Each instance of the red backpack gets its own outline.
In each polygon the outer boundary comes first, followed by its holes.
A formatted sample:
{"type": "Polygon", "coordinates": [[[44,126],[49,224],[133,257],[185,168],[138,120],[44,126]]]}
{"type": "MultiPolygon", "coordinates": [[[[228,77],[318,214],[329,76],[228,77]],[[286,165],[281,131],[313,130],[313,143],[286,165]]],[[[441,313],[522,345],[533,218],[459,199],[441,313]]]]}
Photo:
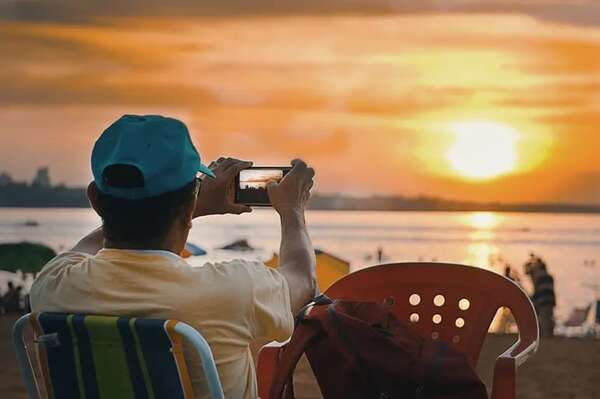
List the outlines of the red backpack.
{"type": "Polygon", "coordinates": [[[293,372],[300,357],[305,352],[316,377],[324,399],[364,399],[488,399],[485,386],[468,363],[466,357],[443,342],[423,338],[412,326],[397,319],[388,305],[368,302],[332,301],[325,297],[320,297],[307,317],[298,318],[296,328],[289,343],[281,355],[280,366],[274,378],[269,399],[294,398],[293,387],[293,372]]]}

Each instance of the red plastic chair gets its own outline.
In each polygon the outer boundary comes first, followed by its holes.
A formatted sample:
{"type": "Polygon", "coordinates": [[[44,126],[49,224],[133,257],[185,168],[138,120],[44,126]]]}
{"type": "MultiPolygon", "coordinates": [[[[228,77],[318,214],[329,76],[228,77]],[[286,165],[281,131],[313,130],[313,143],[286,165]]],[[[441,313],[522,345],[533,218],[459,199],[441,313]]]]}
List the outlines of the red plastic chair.
{"type": "MultiPolygon", "coordinates": [[[[332,299],[342,299],[394,303],[395,313],[401,319],[410,320],[423,336],[443,340],[465,353],[471,366],[475,367],[489,327],[498,309],[504,306],[512,311],[519,329],[519,340],[498,358],[495,365],[492,392],[492,399],[514,399],[516,395],[516,371],[538,347],[539,333],[537,317],[533,306],[527,294],[511,280],[495,273],[474,267],[439,263],[400,263],[372,267],[350,274],[338,281],[325,292],[332,299]]],[[[259,354],[257,375],[259,396],[264,399],[268,398],[270,386],[275,373],[280,352],[286,344],[272,343],[262,348],[259,354]]]]}

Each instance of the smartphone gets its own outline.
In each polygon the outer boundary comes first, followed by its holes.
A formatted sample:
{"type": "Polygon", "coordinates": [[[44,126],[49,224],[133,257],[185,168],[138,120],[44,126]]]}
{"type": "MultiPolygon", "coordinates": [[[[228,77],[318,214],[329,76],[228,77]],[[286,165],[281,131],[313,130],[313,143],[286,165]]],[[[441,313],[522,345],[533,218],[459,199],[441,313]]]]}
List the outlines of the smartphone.
{"type": "Polygon", "coordinates": [[[252,167],[241,171],[236,178],[235,191],[235,203],[251,206],[271,206],[266,187],[268,182],[273,180],[279,182],[291,169],[291,167],[252,167]]]}

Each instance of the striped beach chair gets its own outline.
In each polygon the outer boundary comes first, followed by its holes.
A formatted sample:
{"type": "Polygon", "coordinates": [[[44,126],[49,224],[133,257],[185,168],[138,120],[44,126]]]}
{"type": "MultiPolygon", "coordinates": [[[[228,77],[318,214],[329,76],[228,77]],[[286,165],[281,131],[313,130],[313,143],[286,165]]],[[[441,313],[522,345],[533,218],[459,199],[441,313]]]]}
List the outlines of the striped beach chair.
{"type": "Polygon", "coordinates": [[[30,399],[46,398],[55,399],[192,399],[194,395],[183,353],[183,341],[187,340],[198,353],[212,398],[223,398],[223,392],[212,354],[206,341],[199,332],[187,324],[172,320],[52,313],[32,313],[24,316],[15,323],[13,337],[20,369],[30,399]],[[33,342],[24,339],[24,331],[29,325],[32,330],[33,342]]]}

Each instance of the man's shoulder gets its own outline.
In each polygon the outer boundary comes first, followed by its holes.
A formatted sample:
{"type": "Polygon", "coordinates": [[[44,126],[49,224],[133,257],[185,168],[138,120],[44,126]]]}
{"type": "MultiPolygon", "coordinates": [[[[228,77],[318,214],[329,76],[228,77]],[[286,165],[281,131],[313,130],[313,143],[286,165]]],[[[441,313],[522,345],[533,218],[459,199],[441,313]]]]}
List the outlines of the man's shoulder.
{"type": "Polygon", "coordinates": [[[269,269],[263,262],[238,259],[216,262],[207,262],[200,266],[196,267],[192,267],[192,271],[200,273],[216,273],[225,276],[237,275],[242,276],[254,275],[257,273],[263,272],[267,269],[269,269]]]}
{"type": "Polygon", "coordinates": [[[90,259],[92,255],[86,253],[75,251],[67,251],[59,254],[48,262],[43,268],[42,271],[47,269],[51,269],[57,267],[62,267],[66,266],[77,265],[90,259]]]}
{"type": "Polygon", "coordinates": [[[269,284],[269,282],[274,282],[278,285],[283,276],[273,268],[266,266],[262,261],[254,261],[239,259],[220,262],[209,262],[197,267],[191,267],[191,271],[199,277],[205,280],[210,278],[215,279],[228,281],[232,282],[237,281],[246,285],[250,283],[254,285],[259,284],[269,284]]]}

